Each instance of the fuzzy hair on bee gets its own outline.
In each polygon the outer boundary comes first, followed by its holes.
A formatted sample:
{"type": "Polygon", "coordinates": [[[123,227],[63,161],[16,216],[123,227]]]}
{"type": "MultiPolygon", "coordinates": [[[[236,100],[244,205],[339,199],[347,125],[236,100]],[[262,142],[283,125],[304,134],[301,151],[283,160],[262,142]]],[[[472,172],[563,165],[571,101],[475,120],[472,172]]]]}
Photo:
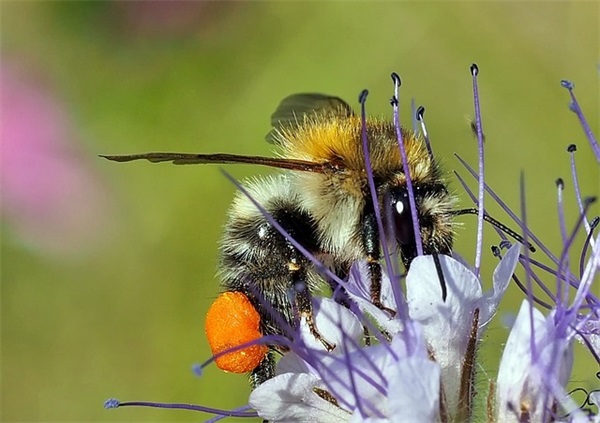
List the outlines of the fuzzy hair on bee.
{"type": "MultiPolygon", "coordinates": [[[[374,304],[381,307],[381,239],[368,183],[368,171],[373,174],[379,208],[384,211],[384,228],[391,228],[384,238],[398,251],[406,268],[417,255],[405,172],[394,124],[380,118],[366,118],[366,129],[372,169],[366,169],[361,132],[364,123],[341,98],[320,94],[295,94],[283,99],[271,118],[272,130],[266,137],[277,149],[277,157],[242,156],[231,154],[153,153],[103,157],[120,162],[143,159],[153,162],[171,161],[176,164],[229,163],[251,163],[283,169],[278,175],[252,178],[243,184],[248,194],[296,241],[342,279],[346,277],[353,262],[366,259],[371,279],[371,296],[374,304]]],[[[260,329],[263,335],[281,335],[291,337],[301,318],[305,319],[312,333],[330,351],[336,347],[321,336],[313,321],[311,295],[323,282],[314,265],[285,236],[275,229],[247,195],[238,192],[230,209],[220,245],[219,275],[224,292],[238,292],[246,295],[261,317],[260,329]]],[[[413,190],[424,254],[450,254],[453,244],[456,197],[449,191],[438,163],[429,152],[423,139],[412,131],[401,128],[413,190]]],[[[259,365],[250,372],[251,384],[257,386],[274,375],[274,354],[281,347],[273,344],[259,365]]],[[[335,281],[326,281],[335,288],[335,281]]]]}
{"type": "MultiPolygon", "coordinates": [[[[281,157],[334,164],[340,171],[317,173],[301,172],[293,175],[293,185],[301,189],[300,202],[315,221],[322,251],[331,254],[336,262],[346,263],[365,258],[361,237],[361,219],[366,205],[370,201],[367,174],[361,136],[362,123],[359,117],[353,115],[339,118],[343,109],[303,115],[296,125],[283,127],[276,132],[276,142],[281,148],[281,157]]],[[[402,133],[411,179],[414,184],[422,241],[428,253],[447,253],[451,250],[455,225],[452,213],[456,204],[456,197],[448,192],[439,164],[428,152],[424,141],[412,131],[402,128],[402,133]]],[[[396,131],[393,124],[380,118],[369,118],[366,123],[371,169],[375,180],[381,210],[385,208],[384,201],[392,192],[403,193],[402,204],[408,204],[406,194],[406,176],[403,169],[396,131]]],[[[413,252],[408,250],[409,241],[402,255],[407,267],[414,256],[413,252]]],[[[408,229],[409,208],[403,210],[406,218],[399,219],[400,229],[408,229]]],[[[405,237],[410,237],[410,231],[406,231],[405,237]]],[[[392,199],[396,204],[399,199],[392,199]]]]}

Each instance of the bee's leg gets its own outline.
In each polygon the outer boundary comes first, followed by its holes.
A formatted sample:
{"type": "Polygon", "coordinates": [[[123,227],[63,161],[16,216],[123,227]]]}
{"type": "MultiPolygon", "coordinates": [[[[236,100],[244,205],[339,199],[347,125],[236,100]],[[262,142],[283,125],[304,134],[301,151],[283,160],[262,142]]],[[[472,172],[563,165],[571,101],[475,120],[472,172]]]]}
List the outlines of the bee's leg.
{"type": "Polygon", "coordinates": [[[288,264],[290,272],[293,290],[295,297],[294,302],[299,319],[304,318],[311,333],[316,339],[320,341],[327,351],[331,351],[337,346],[327,341],[323,335],[318,330],[315,323],[312,306],[312,296],[307,285],[307,279],[306,266],[301,265],[302,261],[306,260],[302,254],[294,248],[295,253],[301,256],[297,261],[295,257],[292,257],[288,264]]]}
{"type": "Polygon", "coordinates": [[[259,365],[249,374],[250,383],[253,390],[266,381],[274,377],[275,375],[275,350],[270,349],[265,356],[259,365]]]}
{"type": "Polygon", "coordinates": [[[382,269],[379,261],[381,257],[380,240],[379,232],[376,218],[371,201],[367,201],[363,216],[362,227],[362,241],[364,250],[366,257],[368,270],[371,281],[370,292],[372,304],[394,316],[395,311],[383,306],[381,298],[382,269]]]}

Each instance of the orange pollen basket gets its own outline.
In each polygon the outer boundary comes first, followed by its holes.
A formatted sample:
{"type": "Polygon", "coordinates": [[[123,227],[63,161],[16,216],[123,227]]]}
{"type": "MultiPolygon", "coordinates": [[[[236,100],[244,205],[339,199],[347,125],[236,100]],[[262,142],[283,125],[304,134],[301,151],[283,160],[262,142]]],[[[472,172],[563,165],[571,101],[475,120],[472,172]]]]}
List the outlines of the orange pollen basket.
{"type": "MultiPolygon", "coordinates": [[[[225,292],[217,297],[207,312],[205,330],[213,355],[217,354],[228,349],[259,339],[262,335],[259,330],[260,316],[254,307],[242,292],[225,292]]],[[[265,345],[257,344],[250,347],[238,350],[224,355],[216,359],[217,366],[222,370],[234,373],[246,373],[255,369],[267,354],[269,348],[265,345]]]]}

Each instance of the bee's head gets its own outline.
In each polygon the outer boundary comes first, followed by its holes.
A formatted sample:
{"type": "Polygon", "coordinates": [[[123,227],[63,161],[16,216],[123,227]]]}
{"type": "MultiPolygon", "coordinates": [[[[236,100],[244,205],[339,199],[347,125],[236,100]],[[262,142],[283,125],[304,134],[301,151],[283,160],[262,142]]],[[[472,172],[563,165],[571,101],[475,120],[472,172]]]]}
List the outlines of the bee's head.
{"type": "MultiPolygon", "coordinates": [[[[438,253],[443,254],[450,254],[453,242],[453,216],[452,211],[454,202],[454,198],[448,191],[445,185],[441,183],[429,183],[425,184],[413,184],[413,189],[420,236],[424,254],[438,253]]],[[[398,245],[404,264],[408,268],[409,264],[417,255],[413,215],[411,208],[408,191],[405,186],[390,188],[385,205],[386,225],[390,230],[398,245]]]]}

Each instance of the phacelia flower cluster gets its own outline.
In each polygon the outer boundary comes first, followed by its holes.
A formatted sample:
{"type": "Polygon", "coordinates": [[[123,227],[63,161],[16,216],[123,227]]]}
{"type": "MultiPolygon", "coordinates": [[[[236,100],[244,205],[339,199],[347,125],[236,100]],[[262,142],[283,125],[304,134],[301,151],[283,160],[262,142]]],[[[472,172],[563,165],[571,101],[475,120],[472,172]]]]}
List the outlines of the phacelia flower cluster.
{"type": "MultiPolygon", "coordinates": [[[[354,262],[347,280],[336,280],[338,288],[330,297],[313,298],[314,323],[333,350],[316,339],[307,320],[299,315],[297,328],[285,327],[286,336],[257,339],[225,353],[252,345],[279,344],[289,351],[277,362],[276,375],[253,390],[246,406],[230,411],[181,404],[125,403],[109,400],[107,406],[143,405],[184,408],[212,413],[215,421],[228,416],[261,418],[271,421],[294,422],[451,422],[481,421],[494,422],[599,422],[600,391],[586,392],[585,404],[577,404],[566,389],[574,362],[574,343],[581,342],[596,362],[600,363],[600,300],[593,292],[600,268],[600,248],[595,230],[600,219],[587,217],[594,199],[581,196],[575,162],[575,146],[569,146],[579,219],[570,225],[564,220],[562,194],[565,185],[559,179],[557,200],[563,243],[561,251],[553,253],[527,227],[523,219],[508,208],[483,180],[483,136],[477,89],[477,66],[471,68],[473,79],[477,135],[480,151],[478,172],[460,160],[479,185],[479,193],[471,195],[479,210],[477,253],[474,267],[457,255],[417,255],[405,276],[398,270],[393,252],[385,251],[387,264],[382,280],[381,305],[374,305],[370,290],[370,279],[366,261],[354,262]],[[484,390],[474,384],[478,363],[478,348],[487,327],[499,308],[504,293],[512,281],[523,290],[523,299],[507,339],[495,379],[490,379],[484,390]],[[480,269],[483,246],[484,196],[486,192],[505,210],[522,232],[521,243],[510,243],[502,227],[496,228],[503,241],[491,250],[499,261],[493,273],[491,284],[482,280],[480,269]],[[534,244],[539,250],[534,259],[530,253],[534,244]],[[579,258],[574,264],[569,260],[577,253],[579,258]],[[474,401],[482,402],[483,406],[476,407],[474,401]]],[[[580,120],[593,152],[600,163],[600,149],[573,94],[573,84],[563,81],[572,98],[572,109],[580,120]]],[[[394,76],[396,90],[392,102],[398,127],[398,98],[399,78],[394,76]]],[[[421,133],[427,137],[420,109],[421,133]]],[[[364,116],[365,95],[361,95],[364,116]]]]}

